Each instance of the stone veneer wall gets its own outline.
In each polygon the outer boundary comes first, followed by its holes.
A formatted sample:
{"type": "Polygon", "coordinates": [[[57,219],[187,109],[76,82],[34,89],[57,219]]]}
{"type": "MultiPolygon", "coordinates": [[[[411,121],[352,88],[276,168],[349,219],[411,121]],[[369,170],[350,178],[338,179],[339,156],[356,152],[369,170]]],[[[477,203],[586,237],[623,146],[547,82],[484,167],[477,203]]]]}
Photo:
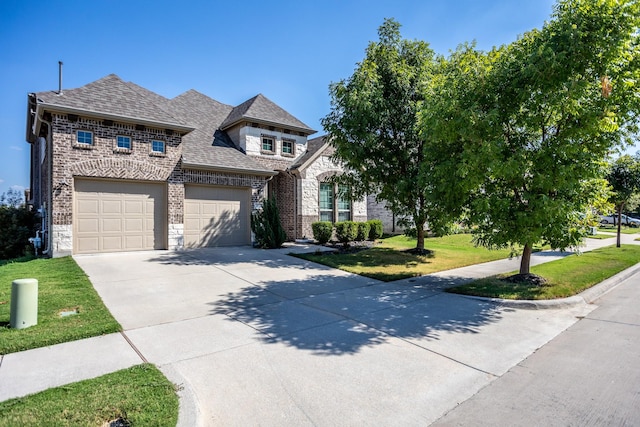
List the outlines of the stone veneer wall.
{"type": "MultiPolygon", "coordinates": [[[[331,153],[329,148],[303,171],[300,182],[299,197],[298,196],[300,217],[299,225],[300,235],[309,237],[313,236],[311,224],[319,220],[319,184],[329,177],[333,175],[342,173],[342,167],[330,158],[331,153]]],[[[352,219],[355,221],[367,221],[367,206],[365,198],[352,202],[352,219]]]]}

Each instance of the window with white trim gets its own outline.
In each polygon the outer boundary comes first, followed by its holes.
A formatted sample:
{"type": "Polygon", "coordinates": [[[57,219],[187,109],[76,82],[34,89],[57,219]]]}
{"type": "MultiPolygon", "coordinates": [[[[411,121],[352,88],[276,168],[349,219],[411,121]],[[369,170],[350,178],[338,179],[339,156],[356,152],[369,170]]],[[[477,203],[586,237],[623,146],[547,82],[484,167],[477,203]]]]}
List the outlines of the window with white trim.
{"type": "Polygon", "coordinates": [[[90,131],[77,130],[76,135],[76,142],[79,144],[89,145],[93,145],[93,133],[90,131]]]}
{"type": "Polygon", "coordinates": [[[122,136],[120,135],[116,137],[116,148],[126,150],[131,150],[132,145],[131,142],[131,137],[127,136],[122,136]]]}
{"type": "Polygon", "coordinates": [[[351,220],[351,202],[344,195],[348,194],[348,187],[344,185],[337,185],[330,183],[320,183],[319,196],[319,221],[325,221],[336,222],[340,221],[351,220]]]}
{"type": "Polygon", "coordinates": [[[163,154],[164,154],[166,149],[165,144],[165,142],[160,140],[152,140],[151,147],[151,149],[152,153],[163,154]]]}

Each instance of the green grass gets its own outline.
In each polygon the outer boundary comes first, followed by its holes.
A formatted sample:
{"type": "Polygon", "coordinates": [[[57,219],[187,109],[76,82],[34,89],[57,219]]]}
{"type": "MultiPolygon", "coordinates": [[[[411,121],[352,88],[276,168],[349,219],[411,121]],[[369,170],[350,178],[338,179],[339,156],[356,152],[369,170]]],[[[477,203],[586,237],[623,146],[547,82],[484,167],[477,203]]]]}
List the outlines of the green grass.
{"type": "MultiPolygon", "coordinates": [[[[640,234],[640,228],[636,227],[621,226],[621,233],[624,234],[640,234]]],[[[601,232],[617,233],[617,226],[609,225],[607,226],[601,225],[598,227],[598,231],[601,232]]]]}
{"type": "Polygon", "coordinates": [[[0,355],[120,331],[121,327],[109,312],[84,273],[71,257],[50,259],[38,259],[21,262],[11,262],[0,266],[0,355]],[[38,280],[38,325],[23,329],[9,329],[12,280],[32,277],[38,280]],[[77,310],[78,314],[65,317],[58,315],[62,311],[71,311],[77,310]]]}
{"type": "Polygon", "coordinates": [[[617,237],[615,235],[605,234],[598,234],[596,235],[588,235],[587,238],[595,239],[599,240],[603,240],[617,237]]]}
{"type": "Polygon", "coordinates": [[[166,379],[160,371],[152,365],[145,364],[109,374],[97,378],[47,390],[42,392],[21,398],[8,400],[0,403],[0,426],[100,426],[110,421],[120,418],[127,420],[133,426],[176,426],[178,414],[178,399],[174,385],[166,379]]]}
{"type": "Polygon", "coordinates": [[[640,246],[632,245],[623,245],[619,248],[611,246],[584,253],[580,255],[570,255],[562,259],[539,265],[531,268],[531,272],[547,279],[548,285],[540,287],[509,283],[498,279],[514,274],[515,272],[475,281],[465,285],[449,289],[448,292],[470,295],[508,299],[535,300],[564,298],[574,295],[640,262],[640,246]]]}
{"type": "Polygon", "coordinates": [[[425,248],[433,252],[428,256],[418,256],[405,251],[416,247],[416,240],[402,235],[383,239],[380,245],[373,248],[350,254],[325,253],[321,254],[305,254],[295,255],[301,258],[364,276],[384,281],[390,281],[423,275],[459,267],[506,258],[510,255],[510,250],[489,250],[473,245],[470,234],[458,234],[441,237],[434,237],[425,239],[425,248]]]}

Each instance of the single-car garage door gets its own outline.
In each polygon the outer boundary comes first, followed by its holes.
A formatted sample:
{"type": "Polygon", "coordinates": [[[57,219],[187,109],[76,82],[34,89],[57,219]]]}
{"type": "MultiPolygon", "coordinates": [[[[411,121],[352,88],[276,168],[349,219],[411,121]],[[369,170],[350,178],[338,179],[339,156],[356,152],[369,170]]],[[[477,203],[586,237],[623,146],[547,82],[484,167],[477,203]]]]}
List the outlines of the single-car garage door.
{"type": "Polygon", "coordinates": [[[166,248],[165,239],[166,198],[164,183],[89,180],[91,179],[76,179],[74,182],[74,210],[73,227],[74,253],[92,253],[162,249],[166,248]]]}
{"type": "Polygon", "coordinates": [[[186,247],[202,247],[246,245],[250,244],[250,208],[251,192],[250,188],[204,186],[198,185],[185,185],[184,219],[184,241],[186,247]]]}

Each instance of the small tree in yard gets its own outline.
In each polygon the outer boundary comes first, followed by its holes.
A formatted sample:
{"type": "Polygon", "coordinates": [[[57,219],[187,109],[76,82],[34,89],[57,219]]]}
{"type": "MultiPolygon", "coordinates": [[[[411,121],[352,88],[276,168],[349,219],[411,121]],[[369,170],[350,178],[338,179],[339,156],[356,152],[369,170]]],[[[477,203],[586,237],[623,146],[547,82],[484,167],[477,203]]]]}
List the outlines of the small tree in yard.
{"type": "Polygon", "coordinates": [[[424,140],[420,134],[418,114],[424,98],[423,88],[430,75],[434,60],[434,53],[426,42],[401,39],[400,24],[392,19],[386,19],[378,31],[379,41],[370,43],[366,51],[366,58],[358,64],[352,77],[330,85],[331,111],[321,122],[328,133],[330,143],[335,149],[334,157],[345,166],[346,172],[335,179],[350,186],[354,198],[367,194],[376,194],[378,199],[386,201],[388,207],[397,215],[410,216],[418,229],[416,252],[424,251],[424,227],[430,210],[431,200],[425,181],[430,169],[424,159],[424,140]]]}
{"type": "Polygon", "coordinates": [[[607,180],[613,189],[609,201],[615,205],[617,216],[617,247],[621,246],[621,219],[622,213],[625,208],[633,208],[629,204],[633,197],[640,189],[640,162],[629,155],[624,155],[615,160],[611,166],[607,176],[607,180]]]}
{"type": "Polygon", "coordinates": [[[264,201],[262,210],[256,213],[252,214],[251,221],[251,228],[255,235],[257,246],[264,248],[272,249],[281,247],[286,240],[286,234],[282,226],[275,198],[271,198],[264,201]]]}

